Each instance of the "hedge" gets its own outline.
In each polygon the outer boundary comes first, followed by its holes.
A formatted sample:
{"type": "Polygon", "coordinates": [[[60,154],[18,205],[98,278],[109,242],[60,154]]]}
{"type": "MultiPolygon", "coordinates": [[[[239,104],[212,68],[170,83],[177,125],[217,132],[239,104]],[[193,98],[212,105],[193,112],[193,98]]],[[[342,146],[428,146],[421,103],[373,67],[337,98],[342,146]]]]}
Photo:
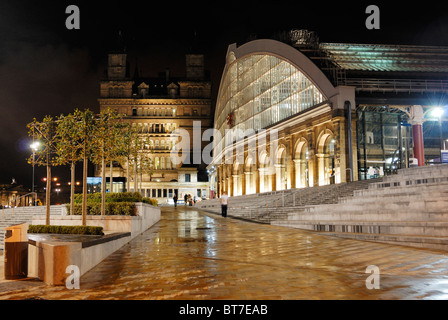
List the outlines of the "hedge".
{"type": "MultiPolygon", "coordinates": [[[[122,215],[135,216],[137,213],[137,209],[134,202],[106,202],[105,211],[105,215],[122,215]]],[[[101,203],[87,203],[87,215],[101,215],[101,203]]],[[[82,215],[82,204],[74,203],[74,215],[82,215]]],[[[66,204],[67,212],[69,214],[71,214],[70,209],[70,204],[66,204]]]]}
{"type": "Polygon", "coordinates": [[[71,234],[94,235],[104,235],[103,231],[103,227],[95,226],[69,226],[47,225],[29,225],[28,233],[38,233],[61,234],[71,234]]]}
{"type": "Polygon", "coordinates": [[[142,202],[150,205],[157,206],[158,206],[158,202],[157,199],[154,199],[145,197],[142,202]]]}
{"type": "MultiPolygon", "coordinates": [[[[140,192],[123,192],[119,193],[106,193],[106,197],[105,202],[143,202],[152,205],[157,206],[158,204],[156,199],[147,198],[142,196],[140,192]]],[[[87,194],[87,203],[101,203],[101,193],[87,194]]],[[[76,194],[74,200],[75,204],[82,204],[82,194],[76,194]]]]}

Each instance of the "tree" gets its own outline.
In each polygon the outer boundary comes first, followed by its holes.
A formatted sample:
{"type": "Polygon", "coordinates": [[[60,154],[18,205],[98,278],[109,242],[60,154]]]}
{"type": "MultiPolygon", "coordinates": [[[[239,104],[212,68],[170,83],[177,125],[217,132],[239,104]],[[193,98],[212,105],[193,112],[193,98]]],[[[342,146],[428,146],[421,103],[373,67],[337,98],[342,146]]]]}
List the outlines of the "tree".
{"type": "Polygon", "coordinates": [[[56,129],[56,134],[57,138],[56,145],[56,149],[58,157],[57,159],[59,164],[63,165],[70,164],[71,174],[71,186],[70,209],[70,214],[73,214],[74,210],[75,177],[75,166],[77,162],[83,159],[81,153],[83,146],[81,138],[82,136],[82,119],[79,117],[80,113],[78,110],[75,111],[76,117],[73,113],[66,116],[62,115],[58,118],[58,123],[56,129]]]}
{"type": "Polygon", "coordinates": [[[53,117],[46,115],[43,120],[39,122],[34,118],[32,122],[27,125],[29,130],[28,134],[33,137],[33,141],[40,141],[43,147],[35,152],[35,155],[29,158],[28,163],[42,165],[46,166],[47,170],[46,193],[46,224],[50,225],[50,209],[51,179],[51,167],[59,164],[57,159],[56,144],[57,140],[56,129],[56,122],[53,117]]]}
{"type": "MultiPolygon", "coordinates": [[[[154,165],[152,160],[144,150],[140,150],[138,160],[138,167],[140,175],[140,178],[143,174],[147,174],[151,177],[153,173],[154,165]]],[[[142,177],[139,181],[141,182],[142,181],[142,177]]]]}
{"type": "Polygon", "coordinates": [[[142,143],[136,126],[134,126],[129,123],[122,123],[121,135],[120,140],[119,146],[120,146],[118,154],[121,163],[122,162],[126,161],[127,174],[126,183],[126,187],[127,191],[130,191],[130,180],[131,166],[133,167],[134,175],[134,191],[137,192],[137,164],[138,152],[142,147],[142,143]]]}
{"type": "Polygon", "coordinates": [[[79,142],[82,147],[80,150],[80,155],[82,159],[83,163],[83,180],[82,203],[82,225],[85,226],[86,224],[87,206],[87,185],[88,163],[89,159],[93,152],[93,147],[94,147],[92,142],[95,138],[94,134],[95,130],[95,117],[92,111],[87,109],[83,111],[75,110],[74,115],[75,119],[80,122],[79,133],[80,131],[79,142]]]}
{"type": "Polygon", "coordinates": [[[119,147],[118,143],[120,134],[120,130],[119,121],[120,117],[117,112],[108,108],[102,111],[96,119],[95,124],[93,147],[94,147],[92,154],[92,161],[97,164],[101,165],[102,172],[101,205],[101,215],[105,215],[105,204],[106,182],[106,164],[108,161],[112,161],[116,158],[119,151],[119,147]]]}

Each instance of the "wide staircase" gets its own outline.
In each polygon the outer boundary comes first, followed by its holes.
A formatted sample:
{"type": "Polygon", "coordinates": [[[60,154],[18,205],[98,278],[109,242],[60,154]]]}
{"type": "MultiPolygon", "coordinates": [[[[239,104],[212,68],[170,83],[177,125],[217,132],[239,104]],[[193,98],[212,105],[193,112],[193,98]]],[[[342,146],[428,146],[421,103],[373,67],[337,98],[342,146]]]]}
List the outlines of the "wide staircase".
{"type": "MultiPolygon", "coordinates": [[[[299,189],[294,189],[235,197],[230,198],[228,216],[274,225],[311,230],[319,233],[336,236],[426,248],[448,250],[448,164],[397,170],[398,174],[387,176],[377,179],[299,189]]],[[[221,210],[218,198],[197,203],[198,208],[219,214],[221,210]]]]}
{"type": "Polygon", "coordinates": [[[409,246],[448,250],[448,165],[437,165],[399,170],[397,175],[384,177],[383,181],[376,181],[369,184],[367,189],[355,190],[352,196],[346,196],[339,198],[338,202],[333,204],[308,205],[295,209],[289,209],[285,218],[284,209],[277,219],[270,220],[271,224],[281,226],[305,229],[341,237],[405,245],[409,246]]]}
{"type": "MultiPolygon", "coordinates": [[[[32,223],[33,217],[41,215],[45,215],[46,210],[46,206],[38,206],[34,207],[30,206],[31,207],[20,207],[8,209],[0,209],[0,251],[4,249],[4,243],[5,231],[6,227],[23,223],[32,223]]],[[[64,205],[52,205],[50,208],[50,215],[66,215],[66,210],[64,205]]]]}
{"type": "MultiPolygon", "coordinates": [[[[268,224],[276,220],[288,219],[289,213],[303,210],[306,205],[333,204],[337,203],[341,197],[351,197],[356,190],[360,190],[367,189],[369,184],[382,181],[382,179],[375,179],[348,183],[334,184],[309,188],[293,189],[241,196],[231,197],[229,201],[228,216],[245,219],[268,224]]],[[[200,201],[196,205],[197,208],[219,214],[221,210],[219,199],[200,201]]]]}

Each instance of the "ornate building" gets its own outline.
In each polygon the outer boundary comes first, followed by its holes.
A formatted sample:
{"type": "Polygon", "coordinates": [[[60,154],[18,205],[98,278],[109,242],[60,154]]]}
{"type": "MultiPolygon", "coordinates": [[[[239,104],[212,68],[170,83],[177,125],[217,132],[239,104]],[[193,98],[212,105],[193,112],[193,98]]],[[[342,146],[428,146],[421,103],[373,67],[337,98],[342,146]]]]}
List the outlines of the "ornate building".
{"type": "MultiPolygon", "coordinates": [[[[173,133],[177,129],[185,129],[193,138],[193,124],[201,123],[201,133],[212,126],[211,82],[204,66],[204,54],[186,54],[186,72],[185,77],[179,78],[173,77],[168,69],[161,73],[156,77],[144,77],[136,70],[131,78],[128,60],[126,52],[115,52],[108,55],[108,63],[106,75],[100,84],[100,110],[107,108],[115,109],[121,114],[125,114],[127,120],[137,127],[143,141],[145,154],[151,159],[152,169],[150,173],[144,173],[136,179],[141,181],[136,185],[132,167],[128,169],[126,163],[113,163],[113,176],[124,178],[130,176],[131,181],[127,181],[127,189],[131,191],[136,190],[141,191],[143,195],[158,199],[160,203],[167,203],[175,192],[181,200],[187,194],[200,197],[209,197],[209,190],[204,164],[195,165],[182,163],[176,165],[171,159],[170,154],[176,147],[179,136],[173,133]]],[[[202,151],[203,146],[194,148],[192,139],[190,145],[190,153],[202,151]]],[[[98,167],[96,176],[100,176],[100,172],[98,167]]]]}
{"type": "Polygon", "coordinates": [[[446,120],[446,102],[448,66],[447,47],[319,43],[315,34],[304,30],[293,30],[280,41],[267,39],[254,40],[240,46],[229,45],[217,99],[214,126],[220,133],[214,140],[213,162],[209,165],[211,188],[220,196],[224,191],[233,196],[323,185],[377,177],[414,164],[423,165],[433,162],[441,162],[447,133],[443,125],[446,120]]]}

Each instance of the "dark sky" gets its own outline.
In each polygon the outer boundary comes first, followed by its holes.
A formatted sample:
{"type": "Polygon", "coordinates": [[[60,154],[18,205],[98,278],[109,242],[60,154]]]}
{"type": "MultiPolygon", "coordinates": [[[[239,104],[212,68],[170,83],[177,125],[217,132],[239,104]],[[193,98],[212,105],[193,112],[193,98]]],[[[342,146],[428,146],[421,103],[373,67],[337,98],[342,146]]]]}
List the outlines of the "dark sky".
{"type": "MultiPolygon", "coordinates": [[[[322,42],[338,42],[412,44],[448,46],[448,6],[442,2],[426,2],[415,5],[411,2],[361,1],[352,2],[334,1],[238,1],[156,1],[152,0],[140,1],[60,1],[0,1],[0,148],[0,183],[10,183],[12,177],[25,186],[31,186],[31,166],[25,163],[30,153],[26,125],[35,117],[41,120],[45,114],[55,115],[72,112],[74,108],[85,108],[98,109],[99,81],[104,71],[107,54],[121,29],[129,55],[132,72],[136,57],[144,76],[153,76],[169,67],[174,76],[184,75],[185,55],[194,43],[201,48],[206,57],[206,63],[211,75],[216,93],[228,45],[235,42],[242,45],[251,34],[257,34],[258,38],[271,37],[276,33],[294,28],[316,31],[322,42]],[[367,30],[365,26],[365,9],[370,3],[380,7],[381,30],[367,30]],[[74,4],[80,8],[81,30],[66,30],[66,6],[74,4]]],[[[44,171],[41,167],[36,174],[37,179],[44,175],[44,171]]]]}

